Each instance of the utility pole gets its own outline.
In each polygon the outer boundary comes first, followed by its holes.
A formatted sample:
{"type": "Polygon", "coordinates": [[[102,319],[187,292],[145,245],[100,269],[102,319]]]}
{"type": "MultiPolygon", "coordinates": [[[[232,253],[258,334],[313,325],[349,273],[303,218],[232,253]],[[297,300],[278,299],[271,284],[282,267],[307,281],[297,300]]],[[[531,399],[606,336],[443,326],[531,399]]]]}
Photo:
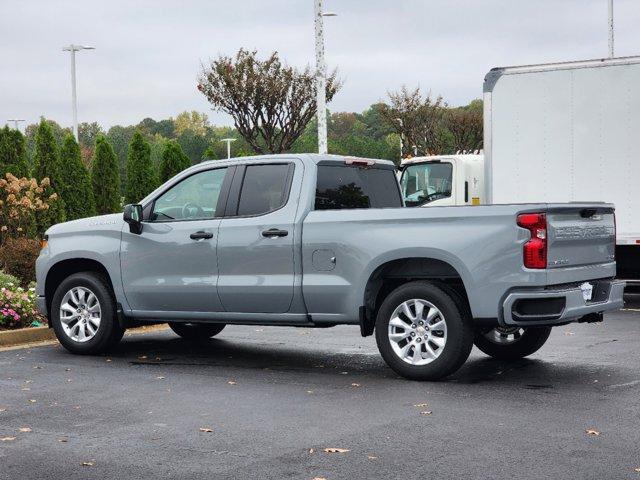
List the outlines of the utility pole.
{"type": "Polygon", "coordinates": [[[614,9],[613,0],[608,0],[608,42],[609,58],[614,58],[614,9]]]}
{"type": "Polygon", "coordinates": [[[237,139],[235,138],[223,138],[225,139],[221,139],[220,142],[226,142],[227,146],[227,159],[230,159],[231,157],[231,142],[235,141],[237,139]]]}
{"type": "Polygon", "coordinates": [[[323,17],[336,16],[336,14],[331,12],[323,13],[323,0],[314,0],[315,10],[315,41],[316,63],[316,96],[317,112],[318,134],[318,152],[321,154],[327,154],[327,134],[326,111],[326,67],[324,57],[324,46],[323,17]]]}
{"type": "Polygon", "coordinates": [[[14,126],[16,130],[19,130],[19,122],[25,122],[25,120],[24,119],[20,119],[15,118],[11,119],[7,119],[7,122],[14,122],[14,126]]]}
{"type": "Polygon", "coordinates": [[[78,132],[77,109],[76,80],[75,52],[82,50],[93,50],[96,48],[91,46],[76,45],[72,44],[67,47],[62,48],[63,51],[69,51],[71,55],[71,76],[72,98],[73,127],[73,134],[77,142],[78,140],[78,132]]]}
{"type": "Polygon", "coordinates": [[[400,136],[400,162],[402,161],[403,155],[403,129],[404,125],[403,124],[403,120],[400,118],[396,118],[401,128],[399,138],[400,136]]]}

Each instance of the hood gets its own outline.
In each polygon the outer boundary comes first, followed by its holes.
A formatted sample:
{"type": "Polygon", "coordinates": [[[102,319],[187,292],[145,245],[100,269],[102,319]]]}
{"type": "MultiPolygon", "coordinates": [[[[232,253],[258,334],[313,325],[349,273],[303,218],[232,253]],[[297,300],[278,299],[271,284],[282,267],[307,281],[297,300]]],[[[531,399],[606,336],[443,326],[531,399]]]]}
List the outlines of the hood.
{"type": "Polygon", "coordinates": [[[54,235],[92,231],[99,230],[121,230],[124,222],[122,213],[117,213],[115,214],[111,214],[91,217],[75,220],[54,225],[46,231],[46,235],[54,235]]]}

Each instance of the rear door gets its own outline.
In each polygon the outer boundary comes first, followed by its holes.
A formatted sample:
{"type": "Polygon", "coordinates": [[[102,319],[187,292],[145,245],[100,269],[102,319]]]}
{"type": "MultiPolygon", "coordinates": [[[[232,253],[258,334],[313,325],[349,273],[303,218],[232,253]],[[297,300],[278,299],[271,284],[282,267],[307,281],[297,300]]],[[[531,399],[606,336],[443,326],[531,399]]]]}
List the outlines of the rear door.
{"type": "Polygon", "coordinates": [[[289,311],[294,293],[294,252],[295,238],[294,221],[298,203],[298,192],[290,193],[295,168],[303,168],[300,161],[293,159],[289,161],[278,160],[271,163],[254,163],[238,166],[231,187],[224,217],[220,225],[217,250],[219,267],[218,294],[225,310],[229,312],[250,313],[285,313],[289,311]]]}

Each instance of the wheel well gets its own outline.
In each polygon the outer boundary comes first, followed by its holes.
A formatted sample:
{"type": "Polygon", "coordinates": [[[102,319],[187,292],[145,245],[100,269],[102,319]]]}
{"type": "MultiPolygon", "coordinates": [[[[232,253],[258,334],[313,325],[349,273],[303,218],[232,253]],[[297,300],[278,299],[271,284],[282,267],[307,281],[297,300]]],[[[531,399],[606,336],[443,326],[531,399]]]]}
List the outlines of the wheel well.
{"type": "Polygon", "coordinates": [[[51,313],[51,305],[53,296],[57,288],[63,280],[71,275],[79,272],[90,271],[101,273],[105,277],[112,292],[113,292],[113,285],[107,270],[102,264],[94,260],[81,258],[71,259],[61,261],[52,266],[48,271],[45,282],[45,295],[47,307],[47,311],[51,313]]]}
{"type": "Polygon", "coordinates": [[[363,336],[371,335],[374,329],[377,313],[382,303],[388,294],[401,285],[416,280],[428,280],[435,283],[446,291],[462,304],[466,314],[470,315],[470,307],[466,291],[461,277],[455,268],[446,262],[440,260],[428,258],[405,258],[388,262],[378,267],[371,275],[366,286],[364,296],[364,307],[360,322],[363,336]]]}

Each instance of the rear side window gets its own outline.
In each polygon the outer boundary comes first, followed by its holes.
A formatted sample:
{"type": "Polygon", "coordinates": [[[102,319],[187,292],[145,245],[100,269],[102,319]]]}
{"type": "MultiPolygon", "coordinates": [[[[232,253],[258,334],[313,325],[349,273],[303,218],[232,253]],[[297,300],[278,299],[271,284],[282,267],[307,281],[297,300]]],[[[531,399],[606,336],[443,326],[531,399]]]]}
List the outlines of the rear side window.
{"type": "Polygon", "coordinates": [[[258,215],[264,214],[281,208],[287,200],[288,190],[289,169],[294,167],[288,164],[266,164],[264,165],[247,165],[242,186],[237,215],[241,216],[258,215]]]}
{"type": "Polygon", "coordinates": [[[402,202],[396,178],[393,170],[370,168],[362,168],[338,165],[334,166],[326,165],[319,165],[315,204],[315,210],[369,208],[393,208],[402,207],[402,202]]]}

